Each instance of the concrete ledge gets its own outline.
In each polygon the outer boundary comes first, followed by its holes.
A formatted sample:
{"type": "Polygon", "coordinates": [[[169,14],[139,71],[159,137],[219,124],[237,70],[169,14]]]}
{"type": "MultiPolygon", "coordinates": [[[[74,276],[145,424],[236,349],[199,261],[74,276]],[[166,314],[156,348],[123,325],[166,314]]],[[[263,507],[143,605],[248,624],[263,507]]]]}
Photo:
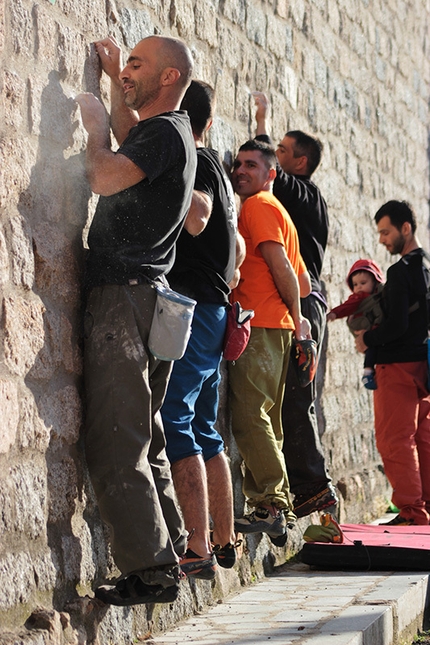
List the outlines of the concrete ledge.
{"type": "Polygon", "coordinates": [[[229,598],[203,615],[194,616],[175,629],[163,635],[153,637],[152,644],[157,645],[184,645],[188,643],[199,645],[263,645],[269,643],[308,645],[405,645],[411,642],[413,634],[423,625],[427,601],[428,574],[423,573],[353,572],[317,572],[303,565],[285,565],[280,571],[248,589],[229,598]]]}

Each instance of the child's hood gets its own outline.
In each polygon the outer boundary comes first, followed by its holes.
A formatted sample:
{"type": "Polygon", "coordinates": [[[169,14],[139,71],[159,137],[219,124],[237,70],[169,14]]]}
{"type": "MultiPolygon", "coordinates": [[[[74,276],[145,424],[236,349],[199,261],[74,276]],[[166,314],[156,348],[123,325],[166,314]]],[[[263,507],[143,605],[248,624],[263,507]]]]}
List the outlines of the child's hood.
{"type": "Polygon", "coordinates": [[[372,274],[375,279],[377,283],[384,284],[384,279],[382,271],[375,261],[368,259],[358,259],[352,266],[349,271],[346,281],[351,291],[353,291],[352,278],[353,274],[357,272],[366,271],[372,274]]]}

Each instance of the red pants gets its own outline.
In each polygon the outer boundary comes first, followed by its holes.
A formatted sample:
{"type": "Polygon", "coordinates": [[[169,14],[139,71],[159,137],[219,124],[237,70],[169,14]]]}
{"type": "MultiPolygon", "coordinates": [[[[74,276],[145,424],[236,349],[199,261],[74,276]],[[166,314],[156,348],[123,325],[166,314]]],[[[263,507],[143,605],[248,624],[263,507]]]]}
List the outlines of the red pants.
{"type": "Polygon", "coordinates": [[[424,525],[429,524],[430,500],[430,396],[426,390],[427,372],[427,361],[376,365],[376,380],[379,388],[374,391],[374,405],[376,444],[383,461],[385,473],[393,489],[392,501],[400,509],[402,518],[413,519],[415,524],[424,525]]]}

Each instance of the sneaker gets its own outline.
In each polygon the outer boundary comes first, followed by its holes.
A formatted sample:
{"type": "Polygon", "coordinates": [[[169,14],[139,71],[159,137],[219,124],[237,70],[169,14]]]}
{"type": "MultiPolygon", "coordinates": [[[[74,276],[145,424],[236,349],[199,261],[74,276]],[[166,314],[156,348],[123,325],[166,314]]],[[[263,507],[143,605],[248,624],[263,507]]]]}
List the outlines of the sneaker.
{"type": "Polygon", "coordinates": [[[362,376],[362,382],[365,388],[371,390],[376,390],[377,388],[377,382],[376,382],[374,374],[366,374],[362,376]]]}
{"type": "Polygon", "coordinates": [[[125,578],[120,579],[115,585],[105,585],[98,587],[95,591],[95,597],[106,604],[121,606],[130,606],[138,604],[157,603],[170,603],[177,599],[179,588],[179,580],[180,574],[179,567],[174,567],[174,575],[175,581],[171,585],[166,587],[160,584],[151,585],[144,583],[138,574],[131,574],[125,578]]]}
{"type": "Polygon", "coordinates": [[[228,569],[233,567],[236,561],[236,549],[242,544],[242,540],[237,540],[234,544],[228,543],[223,547],[219,544],[213,546],[213,551],[215,555],[217,561],[220,566],[224,568],[228,569]]]}
{"type": "Polygon", "coordinates": [[[192,576],[195,578],[210,580],[214,579],[216,574],[216,559],[214,553],[208,558],[201,557],[190,549],[187,550],[180,562],[180,566],[183,573],[187,576],[192,576]]]}
{"type": "Polygon", "coordinates": [[[384,526],[410,526],[415,524],[413,520],[412,519],[408,519],[403,517],[399,514],[391,520],[387,522],[380,523],[379,525],[384,526]]]}
{"type": "Polygon", "coordinates": [[[283,511],[279,509],[275,516],[267,509],[263,507],[257,507],[256,510],[247,515],[235,520],[235,530],[246,534],[253,533],[263,532],[270,533],[273,537],[283,535],[286,529],[286,520],[283,511]]]}
{"type": "Polygon", "coordinates": [[[296,494],[294,500],[294,512],[298,518],[304,517],[314,512],[336,505],[339,501],[334,488],[329,482],[323,489],[318,492],[312,494],[308,493],[302,494],[296,494]]]}
{"type": "Polygon", "coordinates": [[[285,546],[286,543],[288,538],[288,533],[286,529],[285,531],[282,535],[276,536],[275,536],[268,534],[268,536],[270,540],[273,545],[280,548],[285,546]]]}

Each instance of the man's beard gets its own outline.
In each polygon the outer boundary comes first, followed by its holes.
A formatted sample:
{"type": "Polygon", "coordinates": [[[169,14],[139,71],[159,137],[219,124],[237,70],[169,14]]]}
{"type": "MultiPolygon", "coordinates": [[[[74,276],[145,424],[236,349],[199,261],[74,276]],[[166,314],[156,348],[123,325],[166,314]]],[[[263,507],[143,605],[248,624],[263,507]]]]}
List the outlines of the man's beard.
{"type": "Polygon", "coordinates": [[[134,83],[133,90],[124,96],[124,101],[127,107],[134,110],[138,110],[157,98],[160,88],[157,76],[157,82],[153,81],[145,84],[144,88],[141,83],[134,83]]]}
{"type": "Polygon", "coordinates": [[[399,232],[399,236],[393,241],[392,248],[390,251],[391,256],[392,255],[401,254],[405,245],[405,240],[404,236],[400,233],[399,232]]]}

